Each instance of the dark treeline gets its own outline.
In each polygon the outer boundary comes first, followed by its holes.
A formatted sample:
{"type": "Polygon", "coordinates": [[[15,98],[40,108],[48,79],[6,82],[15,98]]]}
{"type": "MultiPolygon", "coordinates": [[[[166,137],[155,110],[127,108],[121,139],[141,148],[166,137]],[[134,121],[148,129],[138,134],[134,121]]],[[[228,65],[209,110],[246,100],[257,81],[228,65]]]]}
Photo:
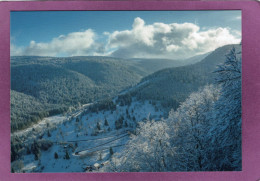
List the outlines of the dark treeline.
{"type": "Polygon", "coordinates": [[[49,149],[53,144],[51,141],[43,139],[34,140],[32,143],[24,143],[20,138],[16,136],[11,138],[11,162],[12,162],[19,159],[22,155],[34,154],[35,158],[35,160],[38,160],[40,156],[41,152],[41,151],[45,151],[49,149]]]}
{"type": "Polygon", "coordinates": [[[26,128],[37,122],[45,117],[46,117],[62,113],[68,110],[69,109],[65,106],[61,106],[52,104],[42,104],[33,97],[11,90],[11,132],[22,129],[26,128]]]}
{"type": "Polygon", "coordinates": [[[90,112],[97,112],[105,110],[109,110],[113,111],[116,110],[116,106],[112,100],[113,99],[105,99],[103,100],[98,102],[90,106],[89,109],[90,112]]]}

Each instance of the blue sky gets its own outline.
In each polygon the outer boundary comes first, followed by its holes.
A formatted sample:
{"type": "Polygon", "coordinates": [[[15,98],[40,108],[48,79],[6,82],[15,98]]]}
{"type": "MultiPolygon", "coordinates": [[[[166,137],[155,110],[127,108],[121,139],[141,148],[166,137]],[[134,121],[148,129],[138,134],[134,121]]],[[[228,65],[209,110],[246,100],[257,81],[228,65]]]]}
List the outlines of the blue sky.
{"type": "Polygon", "coordinates": [[[225,44],[237,43],[241,37],[241,11],[41,11],[35,12],[31,11],[29,12],[11,12],[11,55],[29,55],[52,56],[100,55],[111,56],[116,56],[126,58],[138,57],[149,58],[186,58],[198,54],[205,53],[225,44]],[[217,42],[215,46],[213,42],[217,42]]]}

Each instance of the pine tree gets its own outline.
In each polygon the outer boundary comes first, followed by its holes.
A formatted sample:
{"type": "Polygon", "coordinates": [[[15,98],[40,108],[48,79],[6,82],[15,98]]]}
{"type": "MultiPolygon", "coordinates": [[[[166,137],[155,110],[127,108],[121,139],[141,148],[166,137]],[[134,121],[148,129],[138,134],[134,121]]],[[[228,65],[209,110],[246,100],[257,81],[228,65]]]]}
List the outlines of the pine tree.
{"type": "Polygon", "coordinates": [[[101,130],[101,128],[99,122],[97,122],[96,128],[99,130],[101,130]]]}
{"type": "Polygon", "coordinates": [[[113,150],[111,146],[109,150],[110,151],[110,155],[113,155],[114,151],[113,153],[113,150]]]}
{"type": "Polygon", "coordinates": [[[67,160],[71,158],[70,157],[68,151],[66,150],[65,156],[65,160],[66,158],[67,160]]]}
{"type": "Polygon", "coordinates": [[[54,154],[54,158],[57,159],[58,159],[58,155],[56,151],[54,154]]]}
{"type": "Polygon", "coordinates": [[[109,126],[107,119],[105,118],[104,126],[105,124],[105,126],[109,126]]]}
{"type": "Polygon", "coordinates": [[[34,142],[31,146],[31,151],[34,155],[34,159],[37,160],[39,159],[41,153],[40,150],[38,143],[34,140],[34,142]]]}
{"type": "Polygon", "coordinates": [[[126,122],[125,120],[124,127],[126,127],[127,129],[128,125],[127,120],[126,122]]]}
{"type": "Polygon", "coordinates": [[[34,157],[35,160],[39,160],[39,156],[40,157],[39,153],[36,153],[34,157]]]}
{"type": "Polygon", "coordinates": [[[241,157],[241,107],[241,52],[237,52],[234,47],[226,57],[224,64],[219,66],[215,73],[218,75],[216,80],[218,84],[222,86],[221,95],[215,106],[216,113],[212,117],[213,122],[212,129],[209,134],[214,135],[214,136],[211,140],[211,146],[212,150],[209,151],[209,158],[216,161],[215,162],[212,169],[219,170],[241,170],[241,166],[242,162],[241,157]]]}
{"type": "Polygon", "coordinates": [[[122,128],[123,124],[123,122],[124,118],[122,117],[119,118],[119,119],[115,121],[115,125],[116,129],[118,129],[122,128]]]}

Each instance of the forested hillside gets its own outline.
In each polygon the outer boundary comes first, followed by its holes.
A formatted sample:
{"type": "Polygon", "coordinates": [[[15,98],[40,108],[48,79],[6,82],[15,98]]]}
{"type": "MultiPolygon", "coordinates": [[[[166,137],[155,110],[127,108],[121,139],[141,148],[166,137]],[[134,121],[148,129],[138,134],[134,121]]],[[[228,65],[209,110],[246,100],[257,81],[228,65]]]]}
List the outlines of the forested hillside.
{"type": "Polygon", "coordinates": [[[64,58],[32,57],[15,57],[11,62],[11,90],[16,91],[12,93],[11,100],[12,104],[11,108],[12,116],[12,131],[23,128],[40,119],[44,116],[51,115],[52,110],[53,112],[60,113],[72,106],[77,106],[80,104],[84,104],[95,101],[102,98],[114,96],[121,90],[129,86],[136,84],[141,78],[139,74],[127,68],[124,64],[112,59],[108,60],[90,59],[82,57],[76,58],[64,58]],[[22,107],[22,100],[28,99],[28,95],[38,105],[36,109],[34,108],[33,104],[22,107]],[[28,110],[35,110],[28,115],[28,110]],[[20,95],[18,100],[16,93],[20,95]],[[16,106],[20,106],[19,110],[16,106]]]}
{"type": "Polygon", "coordinates": [[[11,129],[14,130],[26,128],[39,120],[45,117],[61,113],[67,110],[67,107],[64,105],[51,104],[47,103],[42,103],[38,100],[35,97],[31,96],[11,90],[11,110],[12,108],[11,115],[11,129]]]}
{"type": "Polygon", "coordinates": [[[160,100],[165,107],[170,107],[176,109],[192,92],[197,91],[201,87],[207,84],[213,83],[214,79],[217,76],[211,73],[215,70],[217,66],[225,61],[225,56],[234,46],[239,52],[241,49],[240,45],[228,45],[219,48],[214,51],[207,56],[199,62],[191,65],[184,66],[171,68],[167,68],[154,73],[148,76],[143,78],[138,87],[132,91],[131,95],[136,96],[140,99],[156,100],[160,100]]]}
{"type": "Polygon", "coordinates": [[[48,57],[26,56],[11,57],[11,88],[12,92],[11,97],[11,109],[12,121],[11,123],[12,131],[22,129],[36,122],[46,116],[54,115],[52,113],[62,113],[70,107],[76,107],[81,104],[85,104],[105,98],[114,96],[122,90],[134,85],[139,82],[141,78],[162,68],[179,66],[181,61],[170,60],[164,59],[160,61],[153,59],[150,60],[146,59],[136,61],[132,60],[122,59],[107,57],[74,57],[62,58],[48,57]],[[28,104],[25,106],[21,106],[25,100],[31,100],[32,104],[28,104]],[[38,105],[35,109],[35,104],[38,105]]]}

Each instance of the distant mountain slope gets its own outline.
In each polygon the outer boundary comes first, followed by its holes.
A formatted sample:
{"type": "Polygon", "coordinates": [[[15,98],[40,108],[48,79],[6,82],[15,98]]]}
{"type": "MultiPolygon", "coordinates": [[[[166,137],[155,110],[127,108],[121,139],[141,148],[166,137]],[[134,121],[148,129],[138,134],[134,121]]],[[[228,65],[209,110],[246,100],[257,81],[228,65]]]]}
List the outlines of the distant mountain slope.
{"type": "MultiPolygon", "coordinates": [[[[69,70],[71,70],[82,74],[86,76],[92,80],[96,85],[103,86],[105,85],[108,88],[112,90],[118,90],[127,87],[127,86],[136,84],[143,77],[137,72],[136,72],[126,65],[122,61],[115,59],[111,59],[103,60],[101,59],[95,60],[91,59],[85,60],[80,60],[68,62],[61,64],[61,66],[69,70]]],[[[76,57],[72,59],[72,60],[77,58],[76,57]]]]}
{"type": "Polygon", "coordinates": [[[129,59],[132,60],[127,62],[129,62],[133,65],[131,66],[137,67],[140,69],[145,73],[141,75],[147,76],[145,75],[147,75],[155,72],[166,68],[177,67],[183,66],[196,63],[204,59],[209,53],[205,53],[207,54],[204,54],[196,56],[186,59],[182,60],[164,59],[149,59],[141,58],[129,59]]]}
{"type": "Polygon", "coordinates": [[[74,104],[78,102],[82,102],[89,101],[91,97],[95,97],[93,91],[97,89],[93,82],[89,78],[82,75],[76,72],[71,71],[61,68],[55,66],[47,65],[32,64],[32,65],[13,66],[11,70],[11,89],[34,97],[43,103],[66,104],[74,104]],[[80,96],[81,100],[77,100],[80,96]],[[90,96],[85,96],[89,94],[90,96]]]}
{"type": "Polygon", "coordinates": [[[180,102],[184,101],[191,92],[197,91],[201,87],[209,83],[213,83],[214,79],[214,75],[212,72],[215,70],[216,66],[224,62],[226,54],[230,51],[233,46],[237,49],[241,49],[241,45],[229,45],[218,48],[206,57],[201,61],[195,64],[180,67],[170,68],[164,69],[154,73],[142,79],[142,80],[137,88],[132,90],[131,94],[138,97],[140,99],[158,100],[162,100],[163,105],[167,107],[177,108],[180,102]]]}
{"type": "MultiPolygon", "coordinates": [[[[28,112],[26,107],[23,111],[34,117],[31,121],[35,122],[39,120],[41,112],[48,107],[49,103],[57,107],[51,106],[52,109],[68,107],[91,102],[107,97],[115,96],[119,91],[137,83],[141,78],[141,76],[129,69],[118,61],[107,60],[107,61],[94,58],[97,60],[81,60],[86,58],[77,57],[69,58],[32,57],[15,57],[11,61],[11,89],[21,94],[18,96],[27,99],[26,95],[36,100],[32,101],[37,103],[37,107],[41,107],[42,109],[36,109],[33,114],[28,112]]],[[[14,129],[20,129],[29,124],[26,116],[19,117],[22,107],[18,111],[13,104],[11,107],[12,111],[12,124],[19,126],[13,126],[14,129]]],[[[18,105],[23,104],[18,97],[12,94],[11,101],[18,105]]],[[[34,110],[33,103],[30,108],[34,110]]],[[[52,110],[46,110],[47,114],[52,110]]]]}
{"type": "Polygon", "coordinates": [[[182,60],[166,59],[140,58],[126,59],[112,57],[94,56],[88,56],[66,57],[49,57],[27,56],[16,56],[12,57],[11,61],[12,65],[37,64],[44,64],[44,65],[48,64],[61,66],[75,71],[91,77],[91,75],[93,79],[97,79],[97,76],[93,76],[93,71],[95,74],[95,70],[101,70],[105,71],[109,70],[108,68],[115,68],[110,66],[112,63],[113,67],[116,63],[116,69],[126,68],[128,71],[133,72],[143,77],[162,69],[173,67],[177,67],[196,63],[200,61],[210,53],[205,54],[196,56],[186,59],[182,60]]]}
{"type": "Polygon", "coordinates": [[[143,75],[145,76],[149,74],[153,73],[159,70],[171,67],[175,67],[182,66],[184,65],[184,61],[179,60],[163,59],[147,59],[141,58],[143,59],[134,58],[136,59],[131,59],[127,61],[133,65],[131,66],[133,66],[137,67],[145,73],[143,75]]]}
{"type": "Polygon", "coordinates": [[[194,64],[198,62],[199,62],[205,58],[210,54],[213,52],[209,52],[204,54],[194,56],[184,60],[183,61],[185,65],[194,64]]]}
{"type": "MultiPolygon", "coordinates": [[[[121,91],[138,83],[143,77],[162,69],[170,67],[177,67],[186,64],[184,60],[180,61],[164,59],[122,59],[111,57],[84,56],[70,57],[50,57],[28,56],[18,56],[16,57],[11,57],[11,90],[15,91],[11,97],[11,101],[18,105],[16,107],[23,103],[20,100],[32,99],[33,104],[27,108],[20,107],[16,109],[13,103],[11,107],[12,111],[12,125],[13,130],[24,128],[32,122],[36,122],[44,116],[41,115],[50,115],[53,111],[59,113],[71,106],[76,106],[80,103],[83,104],[109,97],[112,97],[116,95],[121,91]],[[35,110],[33,113],[29,111],[30,109],[35,110]],[[31,118],[26,117],[27,112],[31,118]],[[24,113],[22,116],[21,113],[24,108],[24,113]],[[36,105],[40,109],[35,109],[36,105]],[[19,94],[19,97],[14,95],[19,94]]],[[[196,61],[199,61],[199,57],[195,57],[196,61]]]]}

